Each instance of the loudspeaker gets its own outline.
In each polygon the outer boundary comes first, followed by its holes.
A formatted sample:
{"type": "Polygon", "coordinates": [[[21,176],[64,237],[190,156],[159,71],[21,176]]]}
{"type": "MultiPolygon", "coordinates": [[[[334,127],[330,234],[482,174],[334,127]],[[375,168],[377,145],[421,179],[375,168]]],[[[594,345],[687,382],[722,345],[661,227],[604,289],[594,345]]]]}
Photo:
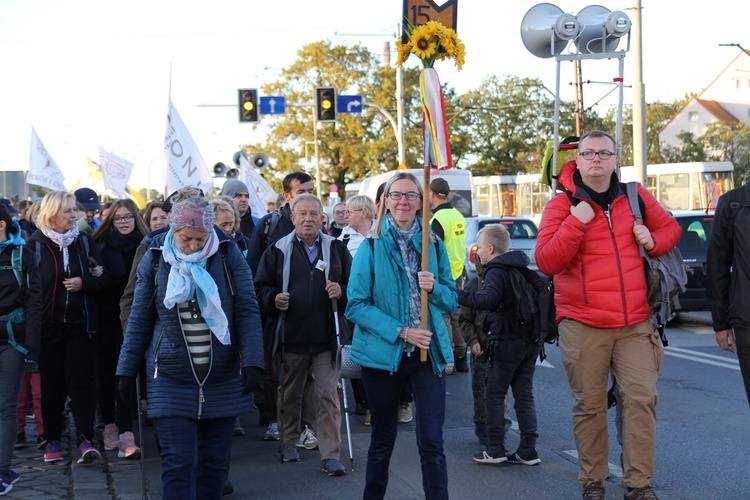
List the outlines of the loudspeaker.
{"type": "Polygon", "coordinates": [[[215,164],[213,168],[213,172],[215,176],[223,176],[227,170],[227,166],[223,163],[219,162],[215,164]]]}
{"type": "Polygon", "coordinates": [[[620,11],[611,12],[605,7],[598,5],[590,5],[578,12],[577,18],[580,25],[580,34],[574,42],[579,53],[595,53],[612,52],[616,50],[621,37],[629,33],[631,26],[631,22],[626,14],[620,11]]]}
{"type": "Polygon", "coordinates": [[[240,167],[240,159],[243,155],[246,159],[247,158],[247,154],[243,151],[237,151],[233,156],[233,162],[236,167],[240,167]]]}
{"type": "Polygon", "coordinates": [[[541,58],[549,58],[561,53],[565,48],[570,40],[578,35],[580,28],[578,19],[571,14],[565,13],[557,6],[547,3],[541,3],[531,8],[525,15],[521,24],[521,38],[526,48],[534,55],[541,58]]]}
{"type": "Polygon", "coordinates": [[[226,176],[229,179],[235,179],[239,177],[239,170],[235,168],[232,168],[227,171],[226,176]]]}
{"type": "Polygon", "coordinates": [[[267,155],[263,153],[255,153],[251,158],[250,162],[252,166],[258,169],[264,168],[268,166],[269,159],[267,155]]]}

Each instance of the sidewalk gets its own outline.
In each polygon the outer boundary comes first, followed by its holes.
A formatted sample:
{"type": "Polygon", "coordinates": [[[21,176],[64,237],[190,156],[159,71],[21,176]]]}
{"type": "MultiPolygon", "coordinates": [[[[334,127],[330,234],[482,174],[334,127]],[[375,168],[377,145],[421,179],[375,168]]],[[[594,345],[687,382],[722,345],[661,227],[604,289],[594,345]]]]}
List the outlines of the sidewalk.
{"type": "MultiPolygon", "coordinates": [[[[26,498],[38,500],[66,499],[87,500],[100,500],[110,498],[114,500],[134,500],[143,498],[139,460],[125,460],[117,457],[117,451],[105,451],[102,444],[104,440],[99,432],[95,444],[103,457],[92,464],[77,464],[78,456],[76,441],[70,431],[73,426],[72,417],[69,413],[67,428],[61,440],[64,456],[63,461],[44,463],[44,450],[39,450],[36,444],[37,434],[34,422],[28,419],[25,431],[28,447],[15,450],[12,469],[21,476],[9,494],[8,498],[26,498]]],[[[144,428],[144,434],[152,433],[152,428],[144,428]]]]}

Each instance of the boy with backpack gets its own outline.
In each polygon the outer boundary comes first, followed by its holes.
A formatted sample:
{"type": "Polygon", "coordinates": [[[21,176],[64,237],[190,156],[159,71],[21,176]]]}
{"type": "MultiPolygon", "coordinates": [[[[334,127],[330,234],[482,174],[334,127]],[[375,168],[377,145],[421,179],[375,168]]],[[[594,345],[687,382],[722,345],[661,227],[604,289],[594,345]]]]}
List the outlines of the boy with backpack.
{"type": "Polygon", "coordinates": [[[505,462],[535,465],[541,462],[536,450],[537,422],[533,393],[533,381],[536,359],[540,352],[541,342],[538,337],[539,313],[538,293],[542,292],[546,285],[545,280],[528,268],[529,260],[526,254],[521,251],[509,251],[510,238],[506,229],[496,223],[484,227],[477,233],[477,253],[486,266],[482,292],[459,290],[459,304],[487,311],[484,327],[488,333],[488,358],[485,395],[486,422],[488,442],[484,449],[475,453],[473,458],[478,462],[495,464],[505,462]],[[514,405],[521,435],[520,444],[516,452],[505,455],[504,401],[509,387],[513,389],[514,405]]]}

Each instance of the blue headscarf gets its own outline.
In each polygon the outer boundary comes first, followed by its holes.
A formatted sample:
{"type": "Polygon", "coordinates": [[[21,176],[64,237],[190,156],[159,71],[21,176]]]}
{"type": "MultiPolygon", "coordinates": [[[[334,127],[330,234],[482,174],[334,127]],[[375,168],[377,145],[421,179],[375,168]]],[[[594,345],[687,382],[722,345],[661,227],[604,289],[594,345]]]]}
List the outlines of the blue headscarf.
{"type": "Polygon", "coordinates": [[[10,227],[6,229],[8,239],[0,244],[0,254],[9,246],[17,246],[24,245],[25,243],[20,226],[17,221],[13,220],[10,222],[12,223],[10,227]],[[10,231],[12,227],[13,231],[10,231]]]}

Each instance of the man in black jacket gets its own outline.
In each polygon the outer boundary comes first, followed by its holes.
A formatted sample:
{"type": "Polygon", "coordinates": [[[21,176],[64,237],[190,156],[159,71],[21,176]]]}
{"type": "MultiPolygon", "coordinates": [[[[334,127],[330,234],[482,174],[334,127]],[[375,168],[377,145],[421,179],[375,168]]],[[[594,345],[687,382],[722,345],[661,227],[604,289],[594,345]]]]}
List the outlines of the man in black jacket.
{"type": "Polygon", "coordinates": [[[302,194],[295,198],[292,207],[291,219],[296,230],[278,241],[263,253],[255,279],[255,285],[261,310],[269,318],[273,318],[278,325],[279,336],[274,339],[274,348],[282,350],[284,366],[281,384],[283,407],[280,419],[284,433],[281,451],[283,460],[289,462],[300,461],[297,446],[300,434],[302,398],[305,385],[311,373],[317,401],[316,427],[323,471],[332,476],[345,475],[345,469],[339,461],[341,414],[337,389],[337,375],[334,361],[337,345],[331,301],[339,301],[338,309],[344,311],[346,299],[345,288],[349,277],[351,258],[345,244],[320,231],[323,209],[320,200],[311,194],[302,194]]]}
{"type": "Polygon", "coordinates": [[[747,396],[750,402],[750,280],[750,262],[747,257],[750,253],[750,182],[723,194],[717,203],[707,259],[707,294],[711,303],[713,326],[716,333],[716,341],[722,349],[732,352],[736,350],[747,396]]]}

